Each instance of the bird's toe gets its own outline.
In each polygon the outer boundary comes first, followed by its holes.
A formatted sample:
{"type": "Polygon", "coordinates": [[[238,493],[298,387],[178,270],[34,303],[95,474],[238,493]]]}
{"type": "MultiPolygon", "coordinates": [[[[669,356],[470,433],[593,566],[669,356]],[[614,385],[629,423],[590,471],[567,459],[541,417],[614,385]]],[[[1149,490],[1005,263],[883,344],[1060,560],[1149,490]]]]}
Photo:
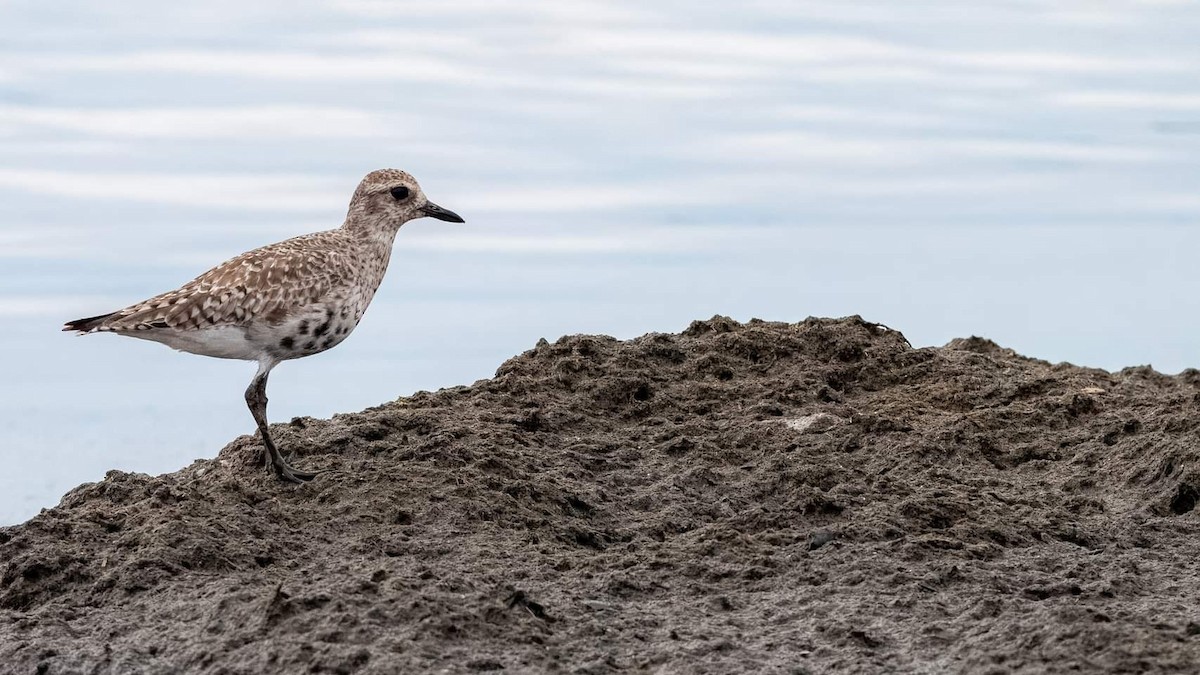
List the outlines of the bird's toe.
{"type": "Polygon", "coordinates": [[[298,470],[285,462],[275,466],[275,471],[278,477],[283,481],[297,484],[302,484],[311,481],[317,476],[317,472],[309,472],[298,470]]]}

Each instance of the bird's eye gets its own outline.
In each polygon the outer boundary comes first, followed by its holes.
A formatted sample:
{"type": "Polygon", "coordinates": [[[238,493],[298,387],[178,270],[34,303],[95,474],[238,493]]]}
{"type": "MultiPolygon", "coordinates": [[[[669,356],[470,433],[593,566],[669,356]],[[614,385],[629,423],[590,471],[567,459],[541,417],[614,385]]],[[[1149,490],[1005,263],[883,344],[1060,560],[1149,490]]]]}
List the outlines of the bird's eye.
{"type": "Polygon", "coordinates": [[[390,189],[390,193],[396,201],[401,201],[409,197],[410,192],[409,188],[401,186],[390,189]]]}

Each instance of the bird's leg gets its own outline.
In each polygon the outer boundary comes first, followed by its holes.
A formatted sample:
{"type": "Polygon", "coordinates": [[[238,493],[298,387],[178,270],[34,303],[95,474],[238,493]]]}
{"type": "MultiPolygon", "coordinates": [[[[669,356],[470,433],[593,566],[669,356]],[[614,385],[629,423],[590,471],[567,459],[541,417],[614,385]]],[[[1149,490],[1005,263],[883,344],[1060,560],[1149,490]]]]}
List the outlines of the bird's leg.
{"type": "Polygon", "coordinates": [[[277,449],[270,436],[266,414],[267,399],[266,392],[267,377],[270,368],[261,368],[245,392],[246,401],[260,432],[266,452],[266,465],[268,469],[274,471],[279,478],[286,481],[296,483],[302,483],[313,479],[317,474],[297,470],[288,464],[277,449]]]}

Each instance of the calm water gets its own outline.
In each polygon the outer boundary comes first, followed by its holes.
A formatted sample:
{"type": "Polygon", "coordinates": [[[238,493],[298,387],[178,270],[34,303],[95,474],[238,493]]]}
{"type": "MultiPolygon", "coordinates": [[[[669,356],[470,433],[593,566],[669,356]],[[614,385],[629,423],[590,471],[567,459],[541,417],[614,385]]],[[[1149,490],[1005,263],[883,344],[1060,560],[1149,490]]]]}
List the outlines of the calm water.
{"type": "Polygon", "coordinates": [[[404,394],[486,378],[508,356],[565,333],[674,331],[714,313],[785,320],[858,313],[902,330],[918,345],[979,333],[1034,356],[1109,368],[1148,363],[1170,373],[1200,363],[1199,231],[1200,7],[1185,2],[658,2],[319,2],[101,3],[25,0],[0,5],[0,357],[0,524],[21,521],[107,469],[173,471],[254,427],[241,397],[254,366],[179,354],[155,344],[106,336],[75,338],[57,331],[63,320],[112,310],[174,286],[244,249],[340,223],[349,194],[364,172],[389,165],[413,171],[433,200],[466,216],[466,226],[419,220],[402,230],[388,278],[358,331],[336,351],[282,366],[271,376],[271,419],[352,411],[404,394]]]}

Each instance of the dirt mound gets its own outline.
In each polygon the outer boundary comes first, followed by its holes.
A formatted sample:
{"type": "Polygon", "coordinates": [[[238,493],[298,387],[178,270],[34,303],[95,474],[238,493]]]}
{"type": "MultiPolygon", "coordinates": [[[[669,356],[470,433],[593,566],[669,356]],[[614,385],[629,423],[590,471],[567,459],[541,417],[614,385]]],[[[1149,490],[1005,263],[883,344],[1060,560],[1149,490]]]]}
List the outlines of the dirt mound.
{"type": "Polygon", "coordinates": [[[260,445],[248,435],[178,473],[157,477],[112,472],[100,483],[84,485],[26,524],[0,530],[0,663],[18,673],[526,672],[651,670],[665,672],[1180,672],[1200,670],[1200,463],[1200,372],[1168,377],[1142,367],[1111,373],[1025,358],[980,338],[957,340],[942,348],[913,349],[900,333],[853,318],[787,324],[712,318],[675,335],[653,334],[625,342],[602,336],[572,336],[538,346],[500,366],[495,378],[325,420],[299,418],[273,429],[298,466],[327,471],[301,488],[274,482],[260,468],[260,445]]]}

